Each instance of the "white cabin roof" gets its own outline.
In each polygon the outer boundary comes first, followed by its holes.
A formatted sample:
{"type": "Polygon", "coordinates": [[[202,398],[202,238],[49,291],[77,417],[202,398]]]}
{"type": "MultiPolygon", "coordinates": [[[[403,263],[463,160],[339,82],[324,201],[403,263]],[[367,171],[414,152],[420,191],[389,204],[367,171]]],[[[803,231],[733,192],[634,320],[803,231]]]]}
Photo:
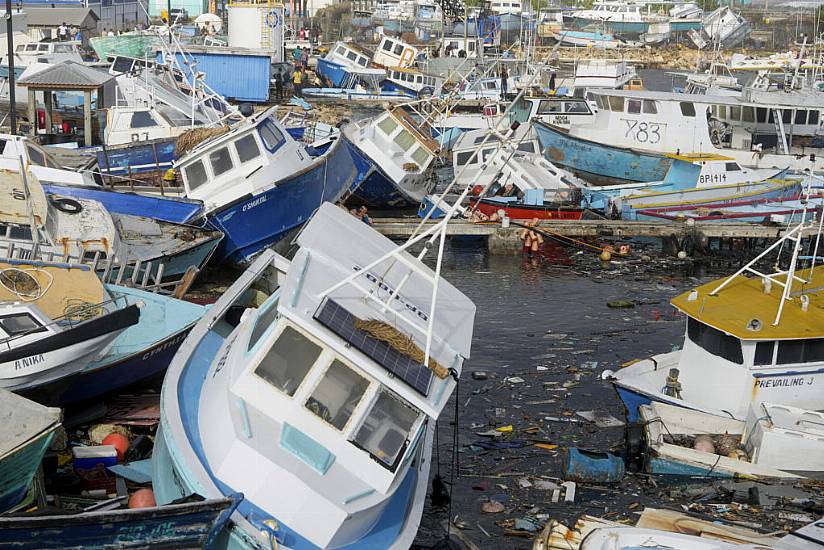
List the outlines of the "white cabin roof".
{"type": "Polygon", "coordinates": [[[601,95],[663,101],[686,102],[706,104],[750,106],[766,108],[819,108],[824,109],[824,96],[820,92],[794,91],[789,93],[783,92],[771,92],[746,89],[740,96],[718,95],[702,95],[652,91],[604,90],[592,91],[601,95]]]}

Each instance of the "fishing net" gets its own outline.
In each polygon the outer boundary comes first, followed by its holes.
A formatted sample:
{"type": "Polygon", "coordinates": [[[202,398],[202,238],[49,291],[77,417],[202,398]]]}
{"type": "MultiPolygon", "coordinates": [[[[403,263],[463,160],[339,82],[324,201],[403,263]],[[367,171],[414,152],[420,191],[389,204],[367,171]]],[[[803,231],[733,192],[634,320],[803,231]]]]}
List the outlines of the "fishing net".
{"type": "Polygon", "coordinates": [[[10,291],[24,300],[33,300],[38,298],[41,293],[41,287],[36,278],[26,271],[15,268],[7,268],[0,271],[0,283],[10,291]]]}
{"type": "Polygon", "coordinates": [[[182,156],[205,140],[222,135],[228,132],[230,128],[227,126],[218,126],[214,127],[195,128],[185,132],[178,137],[175,144],[175,153],[178,158],[182,156]]]}
{"type": "MultiPolygon", "coordinates": [[[[379,320],[365,320],[357,319],[354,323],[355,328],[365,332],[376,339],[385,342],[398,352],[420,363],[424,363],[424,351],[419,348],[412,338],[404,334],[391,325],[379,320]]],[[[430,356],[428,366],[438,378],[445,379],[449,374],[447,368],[441,365],[430,356]]]]}
{"type": "Polygon", "coordinates": [[[65,319],[73,321],[85,321],[99,316],[104,313],[104,308],[99,304],[95,304],[79,299],[68,299],[64,311],[64,315],[65,319]]]}

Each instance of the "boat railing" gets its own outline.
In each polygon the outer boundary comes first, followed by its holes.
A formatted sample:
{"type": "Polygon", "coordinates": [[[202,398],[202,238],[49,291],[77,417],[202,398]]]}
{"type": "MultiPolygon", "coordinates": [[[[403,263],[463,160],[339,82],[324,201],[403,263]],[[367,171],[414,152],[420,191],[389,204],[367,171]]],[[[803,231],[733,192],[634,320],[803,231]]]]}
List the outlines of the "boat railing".
{"type": "Polygon", "coordinates": [[[5,346],[6,350],[10,350],[17,341],[28,336],[42,332],[44,328],[58,327],[65,328],[73,328],[80,324],[96,318],[101,317],[114,311],[129,306],[128,296],[121,293],[111,293],[111,298],[97,303],[85,302],[78,300],[74,302],[69,299],[63,315],[53,318],[50,322],[32,329],[9,336],[0,340],[0,345],[5,346]]]}
{"type": "Polygon", "coordinates": [[[190,266],[180,278],[171,279],[164,275],[166,264],[160,260],[150,261],[133,260],[124,262],[116,258],[106,258],[102,251],[97,251],[91,256],[85,255],[81,256],[47,250],[30,242],[22,241],[0,240],[0,262],[11,260],[12,262],[31,261],[62,264],[69,266],[85,265],[98,274],[103,283],[132,287],[161,294],[166,294],[182,297],[196,277],[199,270],[196,266],[190,266]]]}

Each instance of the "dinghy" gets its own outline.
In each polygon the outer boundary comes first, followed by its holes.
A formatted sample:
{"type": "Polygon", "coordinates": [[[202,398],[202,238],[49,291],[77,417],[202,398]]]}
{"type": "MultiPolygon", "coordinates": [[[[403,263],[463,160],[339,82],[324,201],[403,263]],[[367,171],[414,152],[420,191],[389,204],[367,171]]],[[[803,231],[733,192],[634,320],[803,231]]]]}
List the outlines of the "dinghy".
{"type": "Polygon", "coordinates": [[[265,250],[201,320],[176,355],[164,381],[161,403],[161,421],[153,456],[153,486],[158,502],[164,503],[194,492],[213,499],[239,490],[245,496],[213,548],[364,548],[403,549],[412,545],[421,516],[428,483],[435,423],[448,401],[470,350],[475,305],[439,275],[440,259],[434,272],[405,249],[425,238],[444,240],[445,221],[423,231],[417,238],[399,247],[341,208],[324,203],[298,237],[299,250],[291,261],[265,250]],[[278,290],[256,306],[243,300],[252,285],[278,290]]]}
{"type": "Polygon", "coordinates": [[[54,435],[60,424],[62,414],[60,409],[46,407],[0,388],[0,512],[5,512],[16,505],[24,498],[54,435]]]}

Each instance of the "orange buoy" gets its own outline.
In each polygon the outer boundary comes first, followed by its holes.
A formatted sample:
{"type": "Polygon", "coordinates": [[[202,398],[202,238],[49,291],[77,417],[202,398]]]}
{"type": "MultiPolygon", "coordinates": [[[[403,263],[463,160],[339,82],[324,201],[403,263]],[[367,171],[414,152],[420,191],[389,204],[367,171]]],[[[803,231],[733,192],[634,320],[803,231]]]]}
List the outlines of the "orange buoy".
{"type": "Polygon", "coordinates": [[[480,196],[483,190],[483,186],[481,185],[476,185],[472,188],[472,192],[473,196],[480,196]]]}
{"type": "Polygon", "coordinates": [[[128,507],[130,509],[156,507],[156,501],[152,489],[144,488],[138,490],[132,494],[129,500],[128,507]]]}
{"type": "Polygon", "coordinates": [[[117,453],[117,458],[120,463],[124,460],[125,453],[129,447],[129,439],[125,436],[119,433],[113,432],[106,436],[102,441],[102,445],[110,445],[114,447],[117,453]]]}

